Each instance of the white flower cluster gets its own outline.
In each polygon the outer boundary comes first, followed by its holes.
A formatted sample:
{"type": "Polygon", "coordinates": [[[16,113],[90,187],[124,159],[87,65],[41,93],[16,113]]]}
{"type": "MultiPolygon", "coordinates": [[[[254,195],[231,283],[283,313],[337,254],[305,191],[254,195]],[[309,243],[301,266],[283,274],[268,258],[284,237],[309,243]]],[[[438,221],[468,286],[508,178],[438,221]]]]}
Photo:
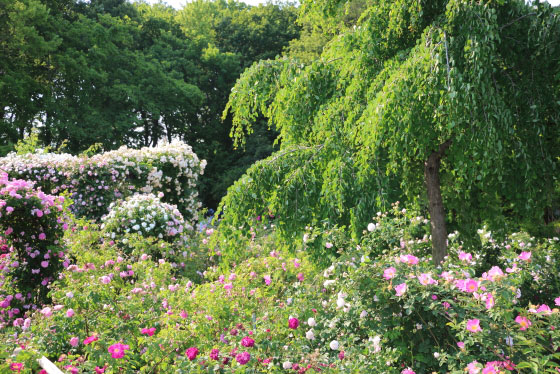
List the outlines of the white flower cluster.
{"type": "Polygon", "coordinates": [[[33,181],[47,193],[56,194],[64,190],[71,192],[74,203],[74,212],[80,216],[98,219],[106,213],[111,202],[135,193],[163,193],[165,202],[177,205],[182,213],[189,219],[194,218],[200,204],[197,200],[198,193],[196,189],[198,178],[203,172],[207,162],[199,159],[190,146],[182,142],[176,141],[156,147],[145,147],[137,150],[122,147],[117,150],[103,153],[89,158],[85,156],[78,157],[67,154],[54,154],[50,153],[19,155],[12,153],[0,160],[0,169],[7,171],[11,177],[33,181]]]}
{"type": "Polygon", "coordinates": [[[163,202],[153,194],[137,194],[128,198],[122,203],[111,204],[109,213],[102,218],[103,223],[102,228],[109,239],[116,240],[120,240],[125,234],[132,233],[136,233],[145,236],[150,236],[165,240],[170,242],[179,239],[186,240],[185,231],[194,229],[190,225],[186,224],[181,214],[175,205],[171,205],[163,202]]]}

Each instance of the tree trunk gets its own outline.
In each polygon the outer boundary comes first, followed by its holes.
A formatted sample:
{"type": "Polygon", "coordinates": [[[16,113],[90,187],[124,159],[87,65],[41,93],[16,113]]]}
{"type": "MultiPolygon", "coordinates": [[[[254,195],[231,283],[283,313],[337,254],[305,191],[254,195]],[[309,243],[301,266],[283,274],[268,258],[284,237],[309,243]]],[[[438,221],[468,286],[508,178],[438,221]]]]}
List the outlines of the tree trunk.
{"type": "Polygon", "coordinates": [[[447,253],[447,234],[445,218],[445,212],[441,193],[439,171],[441,159],[446,150],[451,145],[451,141],[449,140],[440,145],[438,151],[432,152],[425,163],[424,173],[428,199],[431,224],[432,248],[432,255],[434,264],[437,265],[442,262],[447,253]]]}

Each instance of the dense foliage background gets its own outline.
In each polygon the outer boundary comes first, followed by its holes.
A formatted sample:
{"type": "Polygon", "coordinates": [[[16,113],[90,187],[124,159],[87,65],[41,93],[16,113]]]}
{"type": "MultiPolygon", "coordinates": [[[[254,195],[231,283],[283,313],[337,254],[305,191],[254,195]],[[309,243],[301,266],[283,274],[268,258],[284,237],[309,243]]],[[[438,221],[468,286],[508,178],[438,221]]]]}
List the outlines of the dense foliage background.
{"type": "Polygon", "coordinates": [[[297,8],[289,4],[266,5],[251,7],[239,2],[195,0],[179,10],[160,4],[130,3],[125,0],[95,0],[88,2],[73,0],[3,0],[0,4],[0,148],[5,155],[20,140],[37,127],[42,145],[57,148],[63,145],[66,152],[77,154],[97,143],[101,144],[100,150],[116,149],[122,145],[135,146],[155,145],[162,140],[180,139],[191,145],[199,157],[208,161],[208,173],[203,177],[201,194],[204,204],[214,209],[229,185],[240,176],[249,165],[271,153],[274,134],[266,132],[266,125],[261,124],[244,151],[234,152],[230,138],[231,118],[220,119],[232,86],[244,68],[261,59],[274,58],[281,54],[290,41],[299,37],[301,28],[296,22],[297,8]]]}

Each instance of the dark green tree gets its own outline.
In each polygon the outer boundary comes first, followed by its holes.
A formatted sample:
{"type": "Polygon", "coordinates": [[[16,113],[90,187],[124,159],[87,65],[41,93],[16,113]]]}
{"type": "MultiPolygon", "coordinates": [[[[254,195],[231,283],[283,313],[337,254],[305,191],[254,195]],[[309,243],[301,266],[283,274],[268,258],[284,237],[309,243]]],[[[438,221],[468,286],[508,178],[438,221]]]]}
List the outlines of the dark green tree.
{"type": "Polygon", "coordinates": [[[47,7],[38,0],[0,0],[0,141],[5,152],[11,147],[30,130],[43,104],[44,95],[49,89],[50,83],[48,78],[53,67],[49,59],[50,54],[58,47],[61,41],[59,37],[51,31],[50,25],[53,20],[47,7]]]}

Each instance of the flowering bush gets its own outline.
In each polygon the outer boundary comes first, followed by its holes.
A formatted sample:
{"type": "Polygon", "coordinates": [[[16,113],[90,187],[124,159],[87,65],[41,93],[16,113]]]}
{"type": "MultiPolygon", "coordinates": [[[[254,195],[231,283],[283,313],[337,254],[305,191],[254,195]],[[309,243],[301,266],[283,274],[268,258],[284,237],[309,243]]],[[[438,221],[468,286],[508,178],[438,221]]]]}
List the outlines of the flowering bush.
{"type": "Polygon", "coordinates": [[[127,198],[124,202],[112,203],[108,214],[101,219],[103,223],[102,228],[104,231],[107,239],[125,244],[129,241],[125,236],[126,234],[133,233],[147,237],[152,236],[170,243],[179,240],[183,243],[187,242],[186,231],[192,231],[192,226],[185,223],[183,217],[177,207],[163,202],[157,197],[152,194],[138,194],[127,198]]]}
{"type": "Polygon", "coordinates": [[[40,189],[35,189],[33,182],[11,179],[3,172],[0,176],[0,228],[1,232],[0,243],[0,277],[0,323],[20,314],[22,307],[28,309],[34,304],[45,299],[47,294],[47,286],[56,277],[63,266],[68,264],[61,242],[64,232],[68,227],[63,210],[64,198],[43,193],[40,189]]]}
{"type": "Polygon", "coordinates": [[[164,193],[164,201],[176,205],[187,220],[193,219],[200,205],[196,198],[198,194],[196,187],[198,176],[202,174],[206,164],[205,160],[200,160],[192,151],[191,147],[180,141],[157,147],[146,147],[136,150],[123,147],[117,150],[103,153],[89,158],[85,156],[78,157],[66,154],[43,153],[22,155],[12,153],[0,160],[0,168],[7,171],[10,176],[33,181],[47,193],[57,194],[65,190],[70,191],[74,204],[72,208],[76,215],[92,219],[99,219],[106,213],[110,204],[116,200],[138,192],[147,193],[164,193]]]}
{"type": "MultiPolygon", "coordinates": [[[[24,322],[0,329],[0,338],[9,354],[0,353],[0,371],[21,365],[22,370],[37,372],[36,358],[43,354],[71,373],[136,373],[140,372],[247,373],[376,373],[407,374],[422,373],[479,374],[517,372],[558,373],[560,334],[556,328],[560,322],[560,289],[556,282],[560,260],[560,241],[556,238],[538,241],[523,234],[515,234],[505,241],[497,241],[485,230],[480,231],[482,247],[467,249],[454,234],[450,235],[450,255],[442,266],[434,267],[428,255],[429,240],[422,217],[408,217],[407,212],[396,207],[392,213],[377,215],[358,243],[338,235],[331,241],[329,232],[322,234],[332,251],[341,255],[328,268],[320,269],[313,267],[305,250],[307,244],[302,240],[295,241],[296,251],[289,254],[278,248],[274,230],[259,228],[261,236],[250,230],[246,246],[238,249],[245,254],[244,259],[225,267],[211,237],[217,234],[212,227],[202,231],[202,240],[189,242],[191,253],[202,252],[212,256],[197,274],[177,271],[183,266],[164,257],[156,261],[148,246],[165,244],[129,234],[132,250],[128,251],[108,240],[99,240],[106,235],[94,225],[83,226],[64,238],[75,263],[65,268],[51,289],[52,303],[24,313],[24,322]],[[487,248],[496,251],[491,263],[480,251],[487,248]]],[[[188,264],[191,257],[182,258],[188,264]]]]}
{"type": "Polygon", "coordinates": [[[76,257],[76,263],[69,266],[55,284],[52,292],[53,302],[49,313],[34,312],[31,316],[30,328],[24,331],[16,327],[17,334],[5,335],[8,351],[25,344],[25,349],[5,363],[24,362],[26,368],[38,368],[33,359],[43,354],[62,367],[79,372],[95,372],[96,368],[112,372],[133,373],[145,371],[176,372],[206,372],[220,369],[224,372],[242,372],[241,367],[259,372],[267,369],[271,363],[281,365],[276,357],[293,332],[289,327],[289,313],[286,302],[291,286],[300,288],[305,274],[313,274],[307,261],[282,256],[274,251],[235,266],[225,274],[216,267],[212,267],[204,273],[205,282],[197,285],[187,278],[176,278],[172,264],[162,259],[154,263],[149,256],[128,257],[120,253],[119,248],[106,242],[99,246],[99,234],[89,226],[87,230],[76,231],[70,239],[76,241],[73,253],[76,257]]]}
{"type": "MultiPolygon", "coordinates": [[[[380,249],[368,243],[379,243],[378,230],[395,231],[406,220],[402,214],[391,220],[385,215],[379,216],[377,222],[355,250],[349,251],[324,272],[322,307],[313,322],[321,328],[321,351],[326,353],[325,342],[336,341],[330,348],[344,351],[344,367],[350,372],[418,373],[433,372],[460,373],[495,373],[529,369],[538,373],[557,372],[559,366],[558,353],[560,335],[556,328],[560,320],[560,289],[557,283],[553,286],[560,267],[560,241],[556,238],[539,243],[522,234],[514,234],[509,241],[498,243],[485,231],[480,231],[484,249],[491,245],[497,253],[497,264],[481,268],[480,262],[486,263],[484,256],[467,252],[458,241],[451,241],[451,255],[441,267],[434,267],[426,253],[426,238],[419,231],[416,236],[398,236],[392,249],[386,249],[381,256],[373,257],[380,249]],[[532,289],[540,289],[540,293],[526,293],[530,281],[532,289]]],[[[317,339],[317,328],[313,328],[315,333],[309,335],[317,339]]]]}

